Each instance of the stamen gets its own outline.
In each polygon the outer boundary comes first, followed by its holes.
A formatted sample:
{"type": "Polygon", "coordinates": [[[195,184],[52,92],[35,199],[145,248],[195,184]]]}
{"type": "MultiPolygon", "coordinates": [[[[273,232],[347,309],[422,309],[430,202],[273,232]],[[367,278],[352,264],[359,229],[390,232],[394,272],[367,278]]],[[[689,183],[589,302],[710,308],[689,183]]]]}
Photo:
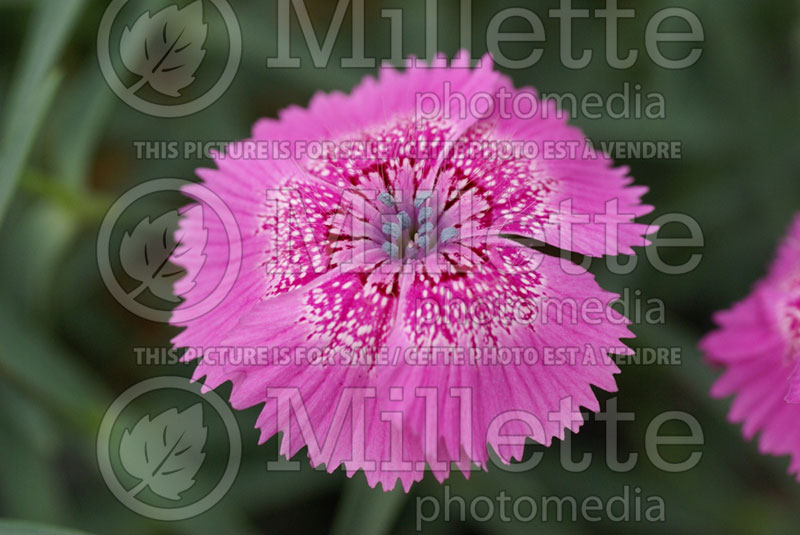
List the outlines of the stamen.
{"type": "Polygon", "coordinates": [[[427,206],[419,210],[418,217],[418,222],[420,223],[424,223],[426,219],[427,219],[431,216],[433,212],[433,208],[429,206],[427,206]]]}
{"type": "Polygon", "coordinates": [[[407,212],[401,210],[398,214],[398,218],[400,222],[402,229],[407,229],[411,226],[411,221],[410,217],[407,212]]]}
{"type": "Polygon", "coordinates": [[[400,225],[396,223],[387,222],[382,225],[382,229],[383,233],[393,237],[398,237],[402,234],[402,230],[400,225]]]}
{"type": "Polygon", "coordinates": [[[388,255],[393,258],[399,258],[399,248],[397,245],[387,241],[382,244],[382,250],[388,255]]]}
{"type": "Polygon", "coordinates": [[[415,208],[419,208],[426,200],[432,197],[432,192],[428,191],[423,191],[418,193],[414,201],[415,208]]]}
{"type": "Polygon", "coordinates": [[[459,231],[454,227],[446,227],[441,231],[440,238],[440,243],[446,243],[457,237],[459,235],[459,231]]]}
{"type": "Polygon", "coordinates": [[[378,195],[378,200],[388,207],[393,207],[396,203],[395,199],[389,192],[383,192],[378,195]]]}
{"type": "Polygon", "coordinates": [[[418,232],[424,234],[426,234],[432,231],[434,227],[433,223],[429,222],[425,222],[419,229],[418,232]]]}

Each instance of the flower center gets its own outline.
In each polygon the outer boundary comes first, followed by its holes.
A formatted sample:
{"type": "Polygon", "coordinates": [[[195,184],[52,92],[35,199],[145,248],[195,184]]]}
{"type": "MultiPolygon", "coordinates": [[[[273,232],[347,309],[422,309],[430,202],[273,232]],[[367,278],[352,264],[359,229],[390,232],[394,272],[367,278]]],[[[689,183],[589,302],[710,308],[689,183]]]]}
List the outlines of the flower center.
{"type": "Polygon", "coordinates": [[[409,204],[398,200],[388,190],[378,194],[378,200],[387,210],[383,212],[381,230],[385,239],[381,246],[383,250],[390,258],[404,261],[422,258],[432,251],[440,244],[444,244],[455,239],[458,235],[458,230],[450,225],[439,229],[433,203],[433,191],[419,191],[413,198],[413,202],[409,204]]]}

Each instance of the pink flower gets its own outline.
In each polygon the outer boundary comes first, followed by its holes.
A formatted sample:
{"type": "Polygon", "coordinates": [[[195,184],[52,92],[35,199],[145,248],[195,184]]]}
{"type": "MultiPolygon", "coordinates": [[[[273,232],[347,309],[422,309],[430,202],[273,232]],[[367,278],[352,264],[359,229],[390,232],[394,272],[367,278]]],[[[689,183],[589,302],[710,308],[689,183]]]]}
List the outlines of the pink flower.
{"type": "Polygon", "coordinates": [[[704,337],[700,346],[713,363],[724,365],[725,371],[712,387],[712,396],[720,397],[736,394],[729,415],[731,422],[743,422],[743,435],[750,440],[760,430],[759,449],[762,453],[776,455],[791,455],[790,472],[800,476],[800,436],[797,432],[800,415],[800,405],[788,404],[800,402],[800,381],[796,372],[792,374],[793,367],[800,356],[800,215],[798,215],[789,231],[767,276],[756,284],[751,294],[728,310],[719,312],[713,317],[720,328],[704,337]]]}
{"type": "Polygon", "coordinates": [[[255,125],[251,139],[233,144],[215,158],[218,170],[198,170],[206,185],[225,201],[235,215],[241,238],[240,272],[228,295],[213,311],[195,319],[183,312],[212,292],[230,258],[221,222],[200,220],[193,210],[181,221],[184,242],[173,260],[189,273],[175,288],[186,300],[175,310],[172,323],[187,328],[172,340],[177,347],[205,348],[193,379],[204,378],[207,390],[232,381],[231,404],[238,409],[265,404],[257,422],[262,442],[282,431],[281,454],[291,457],[306,444],[312,465],[324,464],[330,472],[343,463],[349,476],[362,468],[371,487],[380,482],[387,491],[400,479],[405,490],[422,477],[426,462],[440,482],[448,476],[453,461],[467,476],[472,463],[486,469],[490,445],[505,464],[522,456],[525,436],[545,445],[581,425],[580,407],[599,410],[591,385],[615,392],[617,367],[608,353],[631,353],[618,339],[630,337],[626,320],[608,306],[617,296],[603,290],[583,268],[519,245],[518,237],[532,238],[561,249],[595,257],[633,253],[631,247],[645,245],[646,226],[631,222],[652,209],[639,203],[645,187],[631,187],[626,168],[612,168],[610,159],[589,149],[582,133],[557,116],[554,104],[539,101],[532,89],[514,90],[510,80],[494,70],[488,55],[475,70],[463,55],[449,66],[442,56],[431,67],[382,68],[378,79],[367,78],[349,94],[316,94],[307,109],[292,107],[255,125]],[[240,157],[256,146],[271,146],[282,142],[282,157],[240,157]],[[182,252],[204,245],[204,226],[208,234],[204,265],[182,252]],[[516,117],[500,107],[525,91],[516,117]],[[519,141],[532,156],[498,154],[519,141]],[[235,348],[239,356],[222,359],[220,347],[235,348]]]}

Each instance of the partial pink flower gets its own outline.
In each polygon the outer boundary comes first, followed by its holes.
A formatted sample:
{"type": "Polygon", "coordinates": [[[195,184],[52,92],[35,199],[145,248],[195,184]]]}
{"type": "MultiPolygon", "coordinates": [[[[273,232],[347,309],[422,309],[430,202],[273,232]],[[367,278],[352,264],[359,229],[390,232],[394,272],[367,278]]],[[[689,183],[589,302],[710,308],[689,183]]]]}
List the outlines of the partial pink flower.
{"type": "Polygon", "coordinates": [[[195,319],[182,312],[211,292],[230,258],[222,224],[197,219],[197,211],[188,211],[181,224],[185,248],[203,245],[198,229],[208,232],[204,264],[190,260],[198,255],[177,255],[174,261],[189,273],[175,288],[185,301],[176,309],[171,323],[186,328],[172,340],[177,348],[206,348],[194,374],[209,390],[232,381],[231,404],[238,409],[264,404],[257,422],[262,442],[281,432],[281,453],[290,458],[306,445],[312,465],[324,464],[330,472],[343,464],[348,475],[363,469],[370,485],[392,490],[399,478],[405,490],[422,478],[426,464],[440,482],[449,475],[452,462],[466,475],[473,464],[486,470],[490,446],[504,463],[522,457],[525,436],[546,445],[581,425],[580,407],[600,409],[591,385],[615,392],[618,369],[609,353],[631,353],[619,339],[631,337],[626,320],[608,306],[617,296],[602,289],[584,269],[520,245],[522,237],[588,256],[633,254],[632,247],[646,245],[647,227],[632,221],[652,209],[639,201],[647,188],[633,187],[626,168],[613,168],[609,157],[589,151],[583,134],[556,116],[554,104],[534,99],[538,109],[522,118],[501,112],[498,95],[521,93],[484,58],[476,69],[463,54],[449,65],[441,56],[430,66],[409,65],[403,72],[385,66],[377,79],[367,78],[349,94],[317,94],[306,108],[292,107],[255,125],[251,139],[232,144],[215,159],[218,169],[197,171],[205,185],[221,197],[235,215],[242,239],[239,276],[226,298],[212,312],[195,319]],[[440,103],[482,100],[494,104],[487,113],[420,113],[420,96],[440,103]],[[542,147],[549,143],[574,149],[565,155],[498,156],[498,143],[515,141],[542,147]],[[249,146],[277,142],[290,151],[279,156],[241,157],[249,146]],[[236,348],[239,357],[227,359],[211,348],[236,348]],[[322,156],[311,154],[315,141],[331,148],[322,156]],[[388,148],[380,157],[353,147],[388,148]],[[464,146],[482,148],[466,154],[464,146]]]}
{"type": "Polygon", "coordinates": [[[711,388],[714,397],[736,396],[728,416],[732,422],[743,423],[743,435],[750,440],[760,431],[759,449],[763,454],[791,455],[790,472],[800,477],[800,436],[797,424],[800,417],[800,397],[800,378],[794,369],[800,355],[800,214],[790,228],[766,277],[757,282],[751,294],[730,309],[716,313],[714,319],[719,328],[706,336],[701,342],[701,347],[712,363],[724,366],[724,372],[711,388]]]}

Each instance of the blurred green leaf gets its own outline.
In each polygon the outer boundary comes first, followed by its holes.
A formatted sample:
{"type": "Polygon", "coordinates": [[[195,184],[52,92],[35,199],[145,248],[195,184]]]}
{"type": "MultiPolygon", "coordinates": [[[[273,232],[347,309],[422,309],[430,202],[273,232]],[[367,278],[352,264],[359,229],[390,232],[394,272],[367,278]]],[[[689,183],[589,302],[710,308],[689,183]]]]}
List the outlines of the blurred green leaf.
{"type": "Polygon", "coordinates": [[[35,16],[23,47],[23,56],[5,107],[7,112],[0,135],[0,167],[4,170],[0,179],[0,225],[2,222],[33,142],[61,80],[61,76],[53,71],[55,63],[84,4],[84,0],[60,0],[56,2],[48,1],[38,3],[35,16]]]}
{"type": "Polygon", "coordinates": [[[84,532],[71,529],[40,524],[19,520],[0,520],[0,533],[7,535],[89,535],[84,532]]]}
{"type": "Polygon", "coordinates": [[[60,92],[57,103],[50,115],[52,123],[42,137],[46,137],[52,163],[52,178],[77,195],[90,195],[88,185],[94,153],[103,132],[108,126],[107,119],[116,99],[97,69],[96,60],[92,57],[77,78],[64,86],[64,90],[60,92]]]}
{"type": "Polygon", "coordinates": [[[0,166],[5,170],[0,183],[0,223],[2,223],[6,211],[12,197],[35,136],[43,120],[47,110],[60,82],[61,76],[54,73],[44,79],[42,85],[32,92],[28,94],[28,98],[16,108],[20,112],[7,121],[8,127],[0,147],[0,166]]]}
{"type": "MultiPolygon", "coordinates": [[[[12,435],[0,437],[4,460],[3,465],[0,469],[0,492],[6,497],[4,505],[7,512],[14,516],[44,522],[58,522],[63,520],[67,509],[53,459],[44,456],[28,443],[12,435]]],[[[7,533],[0,523],[0,533],[7,533]]]]}
{"type": "Polygon", "coordinates": [[[21,183],[22,189],[55,205],[77,220],[95,223],[101,220],[114,200],[109,196],[93,193],[82,193],[75,188],[54,179],[33,171],[29,171],[23,174],[23,178],[21,183]]]}
{"type": "Polygon", "coordinates": [[[383,534],[390,533],[396,521],[399,512],[408,497],[401,488],[397,488],[389,492],[385,492],[379,488],[370,488],[367,484],[364,476],[360,472],[355,476],[347,480],[344,487],[344,492],[341,499],[331,532],[335,535],[383,534]]]}
{"type": "Polygon", "coordinates": [[[0,299],[0,338],[5,342],[0,351],[0,377],[10,381],[22,391],[51,411],[66,418],[90,435],[95,433],[110,397],[95,377],[75,358],[58,346],[49,334],[28,323],[13,311],[12,305],[0,299]]]}

